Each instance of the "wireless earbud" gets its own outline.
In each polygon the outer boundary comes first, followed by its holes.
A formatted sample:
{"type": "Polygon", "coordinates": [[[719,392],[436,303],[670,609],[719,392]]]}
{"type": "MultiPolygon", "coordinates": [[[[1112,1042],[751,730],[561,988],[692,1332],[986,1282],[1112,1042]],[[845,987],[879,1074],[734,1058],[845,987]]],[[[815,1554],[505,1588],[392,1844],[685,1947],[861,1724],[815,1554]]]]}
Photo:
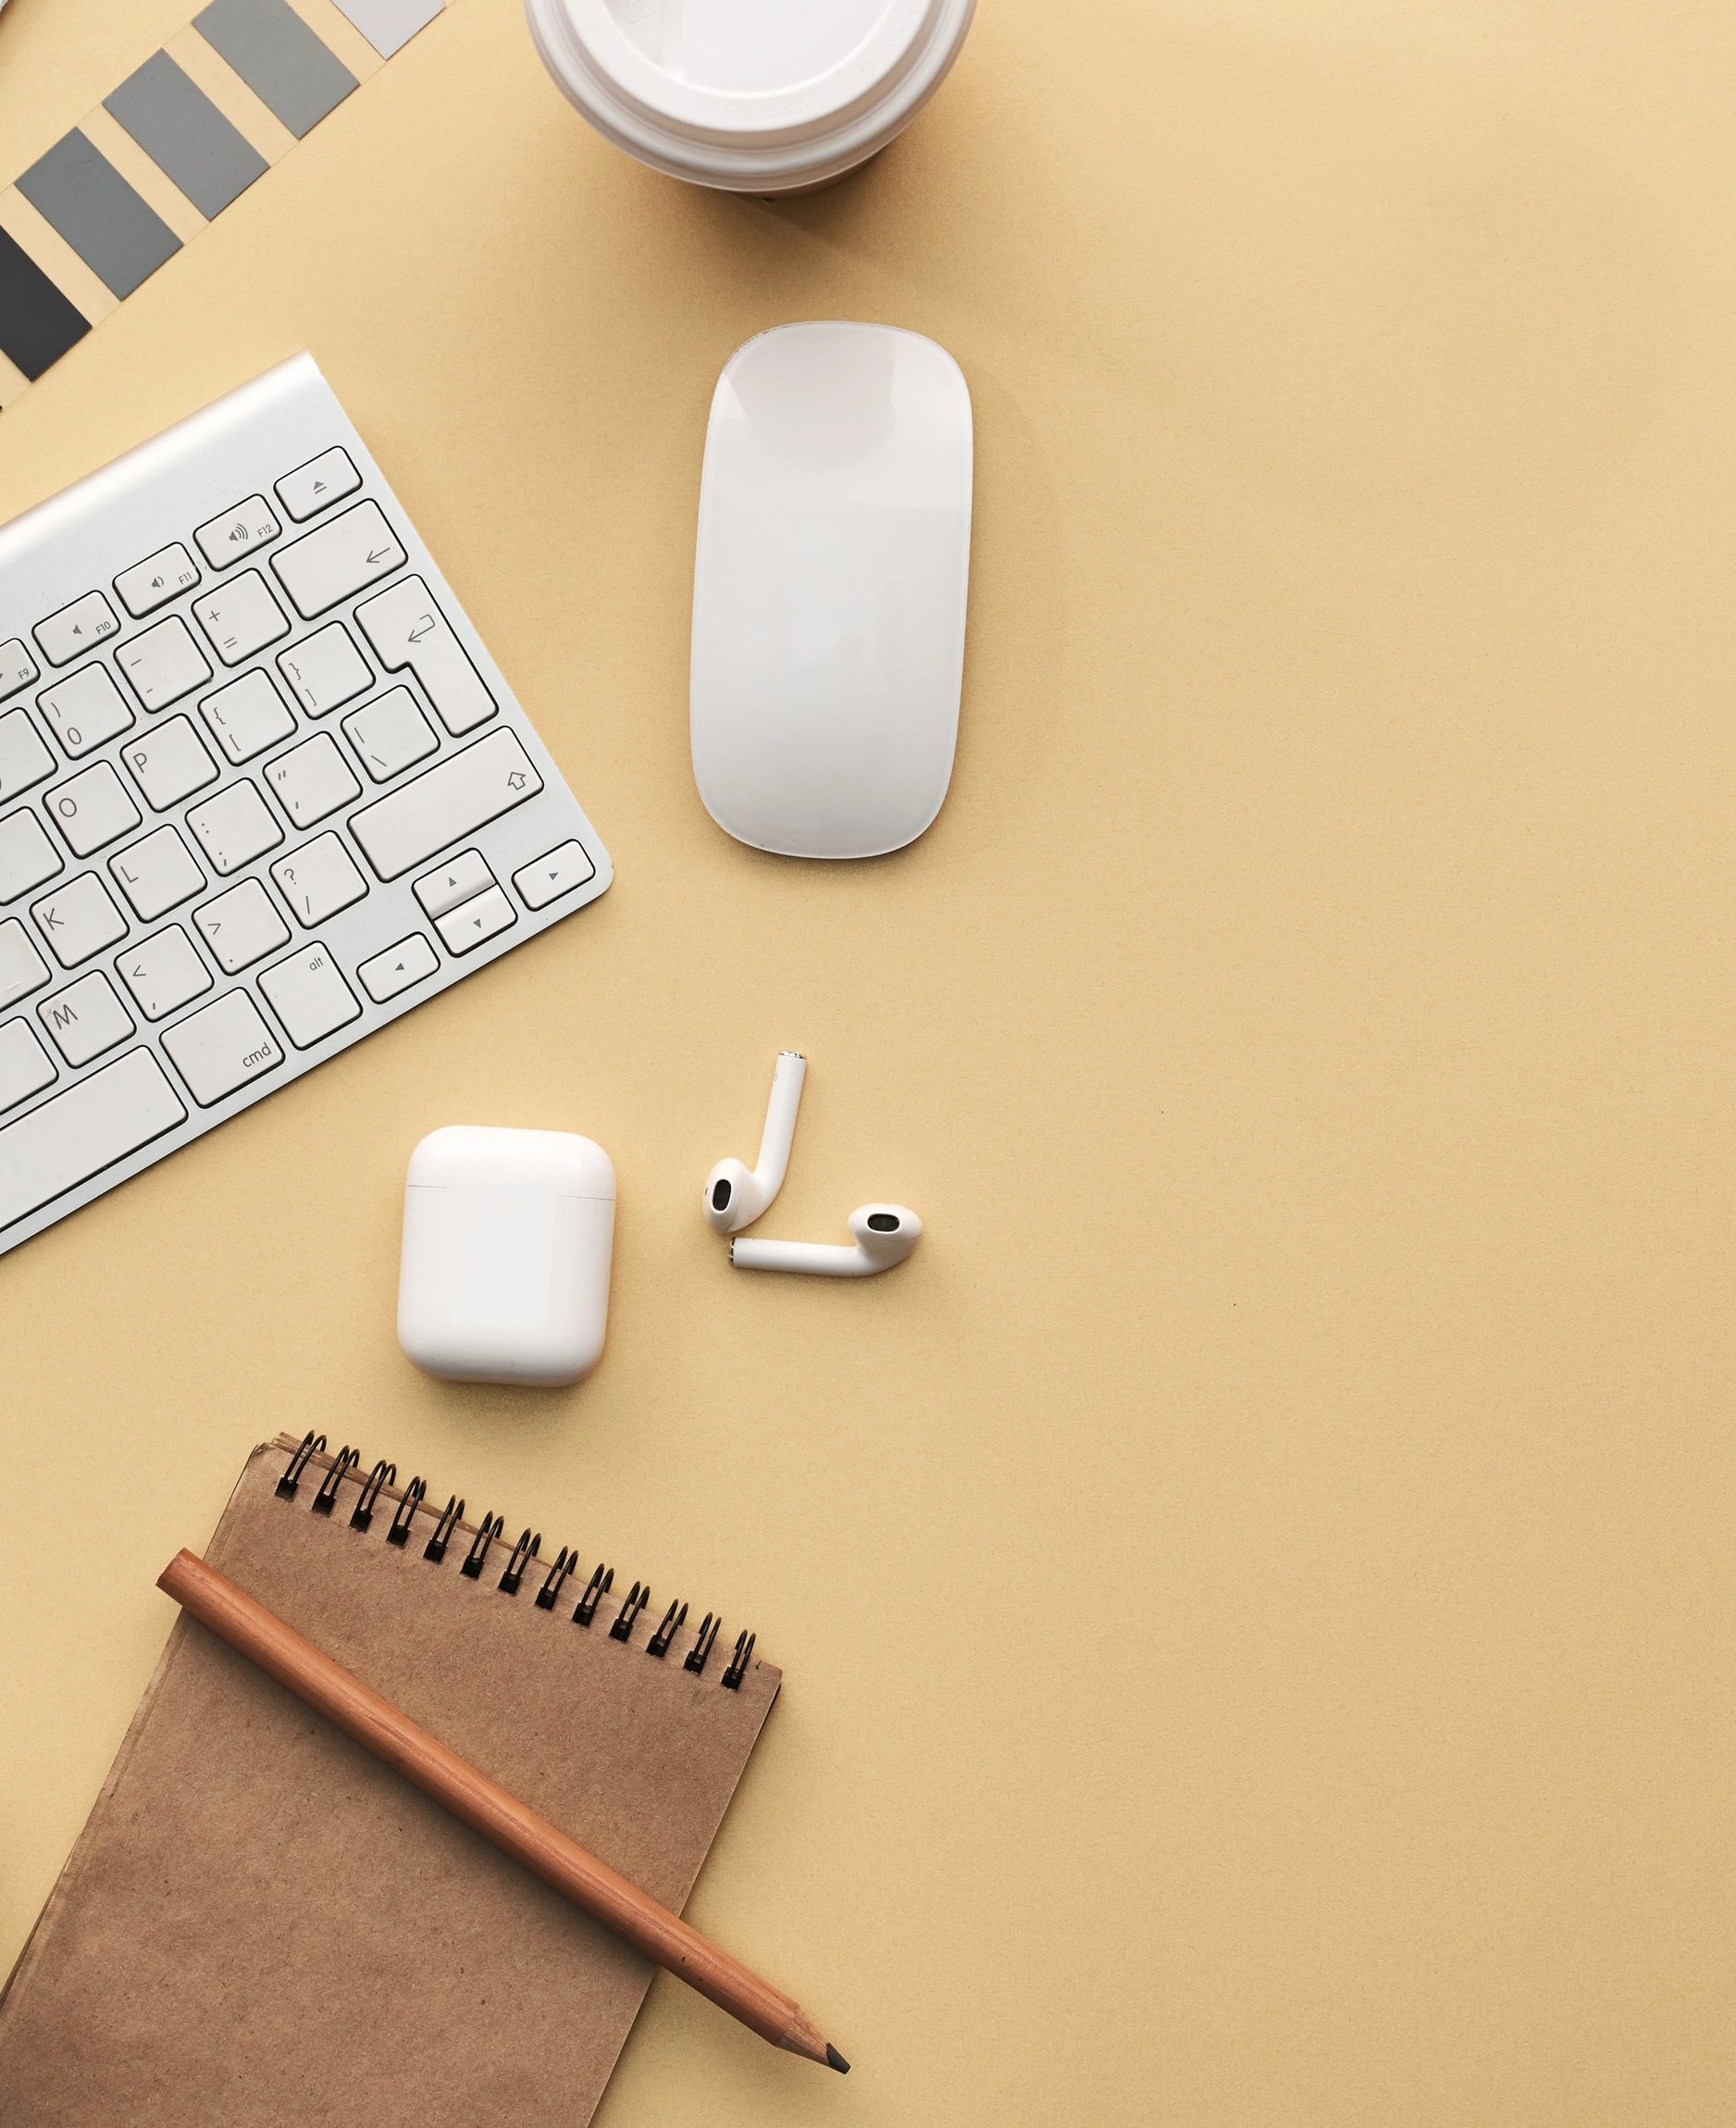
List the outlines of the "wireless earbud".
{"type": "Polygon", "coordinates": [[[707,1178],[701,1204],[703,1218],[717,1232],[731,1237],[730,1260],[739,1267],[837,1277],[870,1276],[905,1261],[922,1237],[922,1220],[907,1207],[875,1202],[857,1208],[849,1218],[852,1247],[742,1238],[741,1231],[759,1218],[776,1197],[787,1173],[807,1065],[800,1053],[785,1052],[777,1057],[757,1164],[751,1171],[733,1157],[719,1161],[707,1178]]]}
{"type": "Polygon", "coordinates": [[[739,1267],[839,1277],[860,1277],[874,1275],[904,1261],[915,1248],[923,1234],[922,1221],[910,1208],[886,1203],[870,1203],[854,1210],[847,1222],[855,1244],[849,1247],[738,1237],[730,1242],[731,1261],[739,1267]]]}
{"type": "Polygon", "coordinates": [[[734,1235],[759,1218],[776,1197],[786,1176],[807,1067],[803,1055],[785,1051],[777,1056],[756,1168],[750,1170],[738,1160],[725,1157],[713,1167],[705,1184],[701,1213],[718,1234],[734,1235]]]}

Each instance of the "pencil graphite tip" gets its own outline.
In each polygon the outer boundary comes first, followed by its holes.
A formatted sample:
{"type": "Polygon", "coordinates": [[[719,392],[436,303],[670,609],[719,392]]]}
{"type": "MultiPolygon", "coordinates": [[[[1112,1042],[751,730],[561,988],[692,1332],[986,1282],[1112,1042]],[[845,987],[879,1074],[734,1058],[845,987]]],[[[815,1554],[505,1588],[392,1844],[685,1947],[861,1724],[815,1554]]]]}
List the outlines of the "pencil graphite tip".
{"type": "Polygon", "coordinates": [[[828,2066],[841,2073],[848,2073],[850,2066],[834,2046],[827,2042],[826,2048],[826,2061],[828,2066]]]}

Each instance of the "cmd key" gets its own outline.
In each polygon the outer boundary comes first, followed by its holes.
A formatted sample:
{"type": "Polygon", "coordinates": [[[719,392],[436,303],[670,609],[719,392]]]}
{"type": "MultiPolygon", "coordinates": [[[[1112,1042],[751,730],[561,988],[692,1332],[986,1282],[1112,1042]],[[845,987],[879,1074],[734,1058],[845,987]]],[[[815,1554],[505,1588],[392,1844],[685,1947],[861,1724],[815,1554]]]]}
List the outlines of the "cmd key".
{"type": "Polygon", "coordinates": [[[162,1038],[163,1046],[201,1107],[208,1107],[282,1064],[285,1055],[245,989],[237,988],[168,1029],[162,1038]]]}

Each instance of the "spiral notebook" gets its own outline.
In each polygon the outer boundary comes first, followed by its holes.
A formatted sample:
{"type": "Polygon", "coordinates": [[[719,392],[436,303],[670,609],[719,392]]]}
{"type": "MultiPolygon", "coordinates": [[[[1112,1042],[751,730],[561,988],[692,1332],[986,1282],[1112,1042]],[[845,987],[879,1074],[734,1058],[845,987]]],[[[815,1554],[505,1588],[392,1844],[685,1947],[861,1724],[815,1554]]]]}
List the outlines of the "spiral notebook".
{"type": "MultiPolygon", "coordinates": [[[[15,2128],[221,2128],[350,2121],[376,2128],[517,2119],[589,2122],[649,1986],[652,1968],[188,1618],[180,1617],[79,1841],[0,1998],[0,2120],[15,2128]]],[[[699,1624],[563,1549],[551,1561],[531,1530],[511,1542],[498,1515],[469,1523],[456,1498],[437,1513],[419,1478],[399,1487],[393,1467],[284,1436],[254,1450],[205,1554],[211,1563],[482,1770],[676,1911],[684,1905],[778,1689],[781,1674],[709,1615],[699,1624]]]]}

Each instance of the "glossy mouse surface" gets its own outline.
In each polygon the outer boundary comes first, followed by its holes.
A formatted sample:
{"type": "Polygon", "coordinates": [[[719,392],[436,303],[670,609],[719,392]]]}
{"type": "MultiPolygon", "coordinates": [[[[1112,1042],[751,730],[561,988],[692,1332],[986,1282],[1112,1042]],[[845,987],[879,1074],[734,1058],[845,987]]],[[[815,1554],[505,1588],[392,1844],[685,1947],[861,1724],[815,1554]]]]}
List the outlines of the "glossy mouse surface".
{"type": "Polygon", "coordinates": [[[883,854],[914,840],[935,819],[949,788],[956,742],[964,646],[973,479],[973,425],[969,391],[953,357],[924,336],[877,325],[836,322],[790,325],[750,340],[726,364],[713,396],[703,466],[696,565],[690,678],[690,732],[695,781],[715,822],[743,843],[778,853],[840,860],[883,854]]]}

